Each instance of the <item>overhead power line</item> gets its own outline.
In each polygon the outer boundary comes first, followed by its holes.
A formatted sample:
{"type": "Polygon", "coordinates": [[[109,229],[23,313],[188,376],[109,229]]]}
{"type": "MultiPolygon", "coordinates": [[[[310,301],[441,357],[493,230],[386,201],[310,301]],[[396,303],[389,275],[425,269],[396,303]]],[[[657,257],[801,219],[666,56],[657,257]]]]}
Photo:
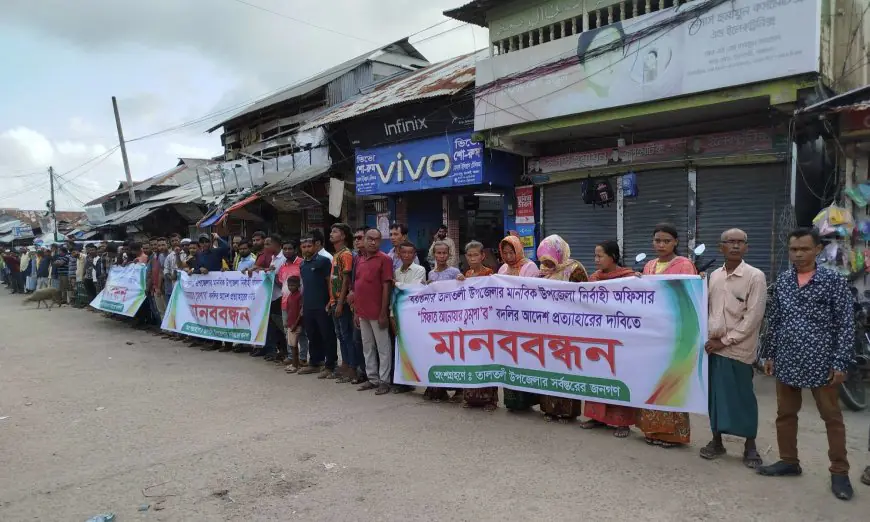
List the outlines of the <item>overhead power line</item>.
{"type": "MultiPolygon", "coordinates": [[[[125,140],[125,143],[137,142],[164,134],[195,126],[240,110],[244,109],[299,83],[318,80],[328,74],[324,71],[273,90],[241,103],[211,112],[199,117],[153,132],[125,140]]],[[[244,0],[233,0],[237,2],[262,11],[312,27],[369,43],[377,43],[371,40],[334,30],[251,3],[244,0]]],[[[67,179],[67,183],[80,177],[93,170],[120,148],[116,146],[106,152],[96,155],[80,165],[61,174],[56,175],[63,178],[93,162],[98,162],[89,168],[67,179]]],[[[461,24],[425,37],[412,43],[416,45],[436,38],[464,27],[470,24],[463,22],[461,24]]],[[[445,19],[408,35],[408,39],[453,21],[452,19],[445,19]]],[[[44,183],[29,187],[17,192],[0,197],[0,200],[6,199],[41,188],[44,183]]],[[[14,179],[30,177],[42,174],[40,172],[0,177],[0,179],[14,179]]]]}
{"type": "Polygon", "coordinates": [[[364,38],[359,37],[354,35],[326,27],[298,18],[281,13],[259,5],[248,2],[244,0],[234,0],[236,2],[270,14],[296,22],[300,24],[349,38],[369,43],[377,44],[377,42],[364,38]]]}

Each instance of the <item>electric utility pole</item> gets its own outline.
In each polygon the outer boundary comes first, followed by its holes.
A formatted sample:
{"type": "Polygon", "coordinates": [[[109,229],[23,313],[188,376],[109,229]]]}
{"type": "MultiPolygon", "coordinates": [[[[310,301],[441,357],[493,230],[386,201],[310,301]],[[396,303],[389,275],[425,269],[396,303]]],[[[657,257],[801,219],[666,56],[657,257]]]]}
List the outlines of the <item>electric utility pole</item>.
{"type": "Polygon", "coordinates": [[[55,243],[58,241],[58,236],[56,211],[55,192],[54,179],[55,177],[53,167],[50,166],[48,169],[50,180],[50,212],[53,225],[53,239],[55,243]]]}
{"type": "Polygon", "coordinates": [[[117,102],[116,97],[112,96],[112,101],[118,136],[119,142],[128,188],[131,206],[135,201],[135,192],[133,188],[133,184],[127,155],[125,142],[122,129],[117,102]]]}

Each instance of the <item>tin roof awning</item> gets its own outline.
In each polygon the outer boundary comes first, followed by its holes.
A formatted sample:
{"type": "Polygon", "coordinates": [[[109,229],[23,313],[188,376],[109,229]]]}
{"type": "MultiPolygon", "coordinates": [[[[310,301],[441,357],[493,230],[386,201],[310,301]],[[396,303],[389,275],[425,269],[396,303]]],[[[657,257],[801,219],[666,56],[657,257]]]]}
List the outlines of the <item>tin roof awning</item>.
{"type": "Polygon", "coordinates": [[[261,221],[263,219],[244,209],[245,206],[260,199],[260,195],[257,193],[237,202],[229,207],[218,220],[217,223],[220,223],[226,220],[230,215],[235,213],[241,219],[251,221],[251,217],[254,217],[261,221]]]}
{"type": "Polygon", "coordinates": [[[331,165],[316,165],[293,170],[288,172],[278,172],[267,177],[268,185],[259,193],[264,196],[269,195],[276,195],[290,191],[295,187],[303,183],[314,179],[330,171],[331,165]]]}
{"type": "Polygon", "coordinates": [[[212,214],[205,217],[196,225],[200,228],[207,228],[217,223],[224,215],[223,211],[218,210],[212,214]]]}

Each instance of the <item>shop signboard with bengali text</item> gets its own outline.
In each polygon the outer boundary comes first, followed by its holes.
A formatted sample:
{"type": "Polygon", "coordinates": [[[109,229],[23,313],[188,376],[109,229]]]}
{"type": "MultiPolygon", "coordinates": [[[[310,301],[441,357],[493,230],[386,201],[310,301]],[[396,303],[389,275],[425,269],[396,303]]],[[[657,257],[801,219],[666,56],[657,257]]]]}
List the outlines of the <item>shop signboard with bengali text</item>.
{"type": "Polygon", "coordinates": [[[399,333],[396,342],[396,379],[399,383],[418,386],[473,388],[501,386],[520,391],[650,409],[707,414],[708,406],[707,357],[703,347],[707,337],[707,298],[705,282],[698,276],[653,276],[592,283],[575,283],[497,275],[463,281],[449,281],[397,289],[393,297],[399,333]]]}
{"type": "Polygon", "coordinates": [[[718,133],[693,137],[661,140],[612,148],[533,158],[527,161],[528,174],[532,176],[579,170],[609,167],[624,167],[628,169],[634,166],[662,162],[737,154],[760,153],[775,153],[787,151],[787,136],[770,129],[748,129],[746,130],[718,133]]]}
{"type": "Polygon", "coordinates": [[[265,344],[274,279],[274,273],[257,272],[250,275],[239,272],[213,272],[203,275],[178,272],[179,278],[175,285],[161,326],[164,330],[212,340],[232,342],[261,346],[265,344]]]}
{"type": "Polygon", "coordinates": [[[822,0],[708,0],[685,3],[545,43],[481,60],[477,63],[475,127],[478,131],[699,93],[820,71],[822,0]],[[595,49],[619,44],[602,52],[595,49]]]}
{"type": "Polygon", "coordinates": [[[516,205],[515,218],[517,224],[535,224],[534,196],[534,186],[521,186],[515,188],[516,205]]]}
{"type": "MultiPolygon", "coordinates": [[[[146,265],[139,263],[123,266],[113,266],[110,270],[104,287],[89,305],[99,310],[129,317],[134,317],[145,300],[146,279],[146,265]]],[[[83,258],[78,262],[84,262],[83,258]]]]}

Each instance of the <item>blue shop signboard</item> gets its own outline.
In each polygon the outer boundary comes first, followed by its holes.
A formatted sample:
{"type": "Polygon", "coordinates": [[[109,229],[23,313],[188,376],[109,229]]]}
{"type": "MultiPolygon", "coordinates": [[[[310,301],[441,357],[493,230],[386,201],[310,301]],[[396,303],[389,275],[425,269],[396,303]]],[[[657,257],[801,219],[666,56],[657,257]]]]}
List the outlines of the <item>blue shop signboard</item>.
{"type": "Polygon", "coordinates": [[[480,184],[484,182],[484,169],[483,144],[471,142],[471,132],[461,132],[436,137],[411,141],[382,147],[356,150],[356,194],[361,195],[383,194],[480,184]]]}

